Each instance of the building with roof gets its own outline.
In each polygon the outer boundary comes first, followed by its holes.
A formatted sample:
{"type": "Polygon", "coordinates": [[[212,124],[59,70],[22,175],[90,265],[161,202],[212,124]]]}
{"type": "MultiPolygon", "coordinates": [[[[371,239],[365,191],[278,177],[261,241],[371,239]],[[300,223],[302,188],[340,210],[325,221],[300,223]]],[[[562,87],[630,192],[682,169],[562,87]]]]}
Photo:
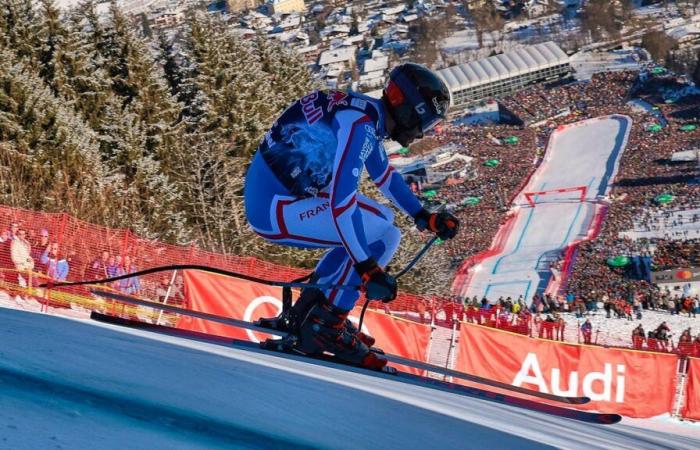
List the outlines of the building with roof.
{"type": "Polygon", "coordinates": [[[452,105],[455,110],[479,101],[512,93],[530,84],[562,78],[569,76],[572,71],[568,55],[557,45],[553,41],[522,47],[505,53],[439,70],[438,75],[447,83],[452,95],[452,105]]]}
{"type": "Polygon", "coordinates": [[[280,14],[298,12],[305,12],[305,7],[304,0],[270,0],[268,4],[271,8],[274,14],[280,14]]]}

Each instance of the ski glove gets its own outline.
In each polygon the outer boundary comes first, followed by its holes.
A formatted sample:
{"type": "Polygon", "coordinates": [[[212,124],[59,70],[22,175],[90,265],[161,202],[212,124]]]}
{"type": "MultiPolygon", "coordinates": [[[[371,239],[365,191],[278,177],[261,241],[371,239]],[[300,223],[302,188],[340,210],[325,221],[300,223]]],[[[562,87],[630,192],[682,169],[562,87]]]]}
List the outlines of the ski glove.
{"type": "Polygon", "coordinates": [[[385,272],[377,264],[374,258],[371,257],[366,260],[358,263],[354,265],[355,269],[361,277],[362,283],[362,289],[365,293],[367,300],[380,300],[387,303],[395,299],[397,294],[397,283],[395,278],[385,272]]]}
{"type": "Polygon", "coordinates": [[[430,213],[425,209],[421,209],[414,218],[417,228],[421,231],[428,230],[436,234],[440,239],[445,240],[451,239],[455,237],[459,228],[459,220],[454,216],[448,212],[442,211],[430,213]]]}

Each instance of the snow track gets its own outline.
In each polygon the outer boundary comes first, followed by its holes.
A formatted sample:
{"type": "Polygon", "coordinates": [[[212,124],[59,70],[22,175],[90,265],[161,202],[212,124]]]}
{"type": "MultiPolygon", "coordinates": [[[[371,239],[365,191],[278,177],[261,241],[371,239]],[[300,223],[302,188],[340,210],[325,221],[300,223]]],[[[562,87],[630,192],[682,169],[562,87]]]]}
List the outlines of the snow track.
{"type": "Polygon", "coordinates": [[[0,308],[0,448],[25,449],[48,448],[305,448],[550,448],[700,448],[700,438],[683,437],[625,425],[605,426],[583,424],[500,404],[332,367],[108,325],[0,308]]]}
{"type": "Polygon", "coordinates": [[[550,264],[560,258],[561,251],[568,245],[589,238],[589,233],[599,208],[597,201],[605,196],[616,173],[619,159],[625,148],[632,122],[628,116],[614,115],[577,122],[555,131],[550,138],[545,158],[515,202],[513,215],[503,227],[507,232],[499,233],[498,242],[494,242],[489,256],[471,269],[464,291],[468,297],[487,297],[493,302],[501,296],[516,299],[522,294],[528,303],[534,294],[543,292],[551,279],[550,264]],[[524,194],[548,190],[549,194],[534,195],[536,206],[531,208],[524,194]],[[559,193],[552,191],[572,189],[585,186],[586,192],[582,202],[580,191],[563,192],[559,193]]]}

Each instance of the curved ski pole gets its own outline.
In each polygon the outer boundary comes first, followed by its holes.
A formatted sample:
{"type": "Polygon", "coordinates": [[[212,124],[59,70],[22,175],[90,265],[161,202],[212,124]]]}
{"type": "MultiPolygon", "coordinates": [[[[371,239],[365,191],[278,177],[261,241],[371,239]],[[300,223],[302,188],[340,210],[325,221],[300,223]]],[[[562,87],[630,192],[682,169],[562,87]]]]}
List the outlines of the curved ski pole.
{"type": "MultiPolygon", "coordinates": [[[[96,280],[88,280],[73,282],[54,282],[50,281],[39,285],[38,287],[52,288],[57,287],[64,287],[106,283],[117,281],[124,279],[166,271],[177,270],[198,270],[232,277],[265,285],[278,287],[301,288],[309,287],[324,290],[332,289],[351,290],[358,290],[361,286],[353,285],[321,284],[310,284],[297,281],[285,282],[265,279],[213,267],[193,264],[173,264],[175,265],[159,266],[113,277],[96,280]]],[[[397,278],[402,275],[411,268],[427,249],[431,240],[419,253],[397,276],[397,278]]]]}
{"type": "MultiPolygon", "coordinates": [[[[415,264],[420,260],[433,244],[438,240],[438,236],[434,236],[430,241],[426,243],[423,247],[406,266],[393,278],[397,279],[405,275],[408,271],[412,269],[415,264]]],[[[365,299],[365,302],[362,308],[360,316],[358,329],[361,331],[365,313],[367,309],[370,302],[370,299],[365,299]]]]}

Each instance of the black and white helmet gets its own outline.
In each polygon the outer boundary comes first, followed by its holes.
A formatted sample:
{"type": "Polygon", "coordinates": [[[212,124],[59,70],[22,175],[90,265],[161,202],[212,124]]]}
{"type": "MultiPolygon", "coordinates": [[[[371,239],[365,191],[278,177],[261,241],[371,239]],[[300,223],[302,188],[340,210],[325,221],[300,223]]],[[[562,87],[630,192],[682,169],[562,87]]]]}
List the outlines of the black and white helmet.
{"type": "Polygon", "coordinates": [[[391,131],[390,137],[405,146],[431,129],[446,117],[450,104],[450,92],[443,80],[432,71],[421,65],[413,63],[404,63],[394,68],[391,72],[387,83],[383,91],[384,102],[390,115],[397,126],[391,131]]]}

